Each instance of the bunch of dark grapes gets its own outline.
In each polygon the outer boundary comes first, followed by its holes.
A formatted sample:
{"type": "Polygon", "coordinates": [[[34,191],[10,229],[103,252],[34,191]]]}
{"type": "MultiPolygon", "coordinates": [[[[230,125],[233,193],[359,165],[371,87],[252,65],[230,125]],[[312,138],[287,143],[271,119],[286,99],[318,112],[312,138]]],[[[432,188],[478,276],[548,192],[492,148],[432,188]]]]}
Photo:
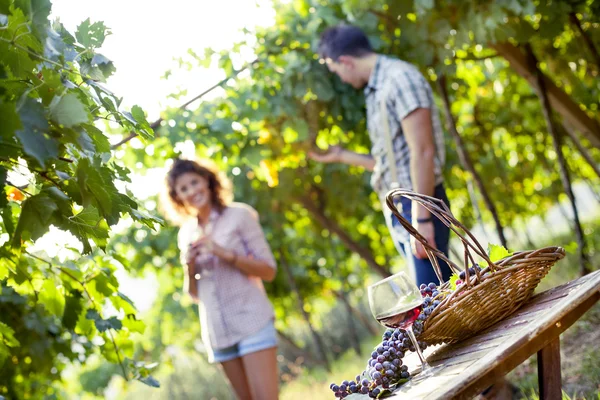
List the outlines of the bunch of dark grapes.
{"type": "MultiPolygon", "coordinates": [[[[382,391],[399,382],[410,378],[407,365],[403,365],[403,357],[409,351],[416,351],[406,331],[399,329],[387,329],[382,337],[382,341],[373,351],[363,374],[358,376],[352,381],[344,381],[338,385],[333,383],[329,386],[337,398],[344,398],[353,393],[359,393],[367,395],[371,398],[376,398],[382,391]]],[[[434,283],[429,283],[429,285],[421,284],[420,289],[423,300],[419,315],[413,325],[413,331],[416,337],[422,334],[425,320],[441,302],[446,294],[438,292],[438,286],[434,283]]],[[[427,343],[418,341],[421,350],[427,349],[427,343]]]]}
{"type": "Polygon", "coordinates": [[[382,335],[382,341],[375,349],[372,354],[365,371],[362,375],[358,375],[354,381],[344,381],[339,385],[331,383],[330,388],[338,398],[343,398],[353,393],[359,393],[367,395],[371,398],[376,398],[380,393],[382,389],[387,389],[392,385],[403,379],[407,379],[411,376],[408,371],[408,367],[404,365],[402,359],[407,351],[414,348],[408,336],[404,330],[399,329],[393,330],[389,329],[382,335]]]}
{"type": "MultiPolygon", "coordinates": [[[[475,276],[477,271],[481,273],[482,269],[480,266],[477,266],[469,268],[469,275],[472,280],[473,275],[474,276],[475,276]]],[[[457,286],[461,284],[465,281],[466,277],[466,273],[464,270],[459,273],[459,278],[456,282],[457,286]]]]}
{"type": "Polygon", "coordinates": [[[427,285],[421,284],[419,288],[423,298],[423,302],[422,311],[417,320],[413,325],[413,330],[416,336],[419,336],[423,331],[423,326],[424,322],[427,318],[433,311],[439,305],[443,299],[444,295],[439,292],[436,284],[432,282],[427,285]]]}

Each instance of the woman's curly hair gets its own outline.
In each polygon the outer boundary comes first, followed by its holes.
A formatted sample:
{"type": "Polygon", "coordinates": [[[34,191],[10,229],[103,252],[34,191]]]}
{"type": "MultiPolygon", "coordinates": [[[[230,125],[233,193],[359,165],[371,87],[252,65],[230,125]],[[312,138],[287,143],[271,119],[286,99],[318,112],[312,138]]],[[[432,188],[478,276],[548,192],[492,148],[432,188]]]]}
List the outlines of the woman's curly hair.
{"type": "Polygon", "coordinates": [[[232,193],[230,181],[225,176],[212,161],[206,160],[191,160],[176,158],[166,176],[166,183],[160,198],[160,208],[165,217],[174,224],[179,225],[185,221],[190,215],[189,211],[181,200],[177,196],[175,189],[175,184],[177,179],[184,174],[189,173],[195,173],[208,181],[209,189],[211,196],[211,203],[218,211],[222,211],[232,199],[232,193]]]}

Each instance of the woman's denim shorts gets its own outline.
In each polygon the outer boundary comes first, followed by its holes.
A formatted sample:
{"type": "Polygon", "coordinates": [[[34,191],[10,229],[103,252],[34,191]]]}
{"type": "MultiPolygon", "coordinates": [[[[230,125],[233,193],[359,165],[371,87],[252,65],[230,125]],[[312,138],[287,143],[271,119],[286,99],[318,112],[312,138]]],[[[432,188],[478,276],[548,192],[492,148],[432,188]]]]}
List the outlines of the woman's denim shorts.
{"type": "Polygon", "coordinates": [[[263,350],[277,346],[277,341],[276,330],[274,325],[274,321],[270,321],[266,326],[256,333],[242,340],[238,343],[229,347],[221,349],[212,349],[212,356],[209,350],[209,361],[213,363],[229,361],[233,359],[241,357],[251,353],[263,350]]]}

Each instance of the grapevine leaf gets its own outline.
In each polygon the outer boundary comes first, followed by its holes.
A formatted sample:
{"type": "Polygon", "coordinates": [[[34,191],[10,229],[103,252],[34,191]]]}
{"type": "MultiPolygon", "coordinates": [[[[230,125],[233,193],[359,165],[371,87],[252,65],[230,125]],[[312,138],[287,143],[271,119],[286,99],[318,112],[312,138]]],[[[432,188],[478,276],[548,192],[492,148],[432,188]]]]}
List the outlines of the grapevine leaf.
{"type": "Polygon", "coordinates": [[[96,245],[103,250],[106,248],[107,240],[109,236],[108,232],[109,228],[105,219],[100,216],[97,209],[91,205],[84,208],[82,211],[70,218],[72,231],[82,242],[84,246],[84,255],[92,251],[91,247],[89,246],[88,239],[93,240],[96,245]]]}
{"type": "Polygon", "coordinates": [[[131,114],[135,120],[140,133],[141,133],[144,138],[149,139],[153,138],[154,134],[152,129],[146,119],[145,114],[141,107],[134,105],[131,110],[131,114]]]}
{"type": "Polygon", "coordinates": [[[10,156],[9,151],[13,151],[17,142],[14,139],[14,135],[16,131],[22,128],[22,125],[19,116],[16,111],[14,103],[6,103],[0,102],[0,119],[2,122],[0,125],[0,155],[10,156]]]}
{"type": "Polygon", "coordinates": [[[11,274],[16,274],[17,263],[19,258],[15,251],[9,248],[5,247],[0,247],[0,280],[5,279],[8,275],[10,270],[11,274]]]}
{"type": "Polygon", "coordinates": [[[78,165],[77,174],[77,178],[80,188],[82,197],[83,205],[87,206],[94,203],[98,209],[107,219],[112,216],[112,207],[113,209],[112,197],[108,190],[116,190],[111,182],[105,181],[98,168],[93,168],[88,159],[81,159],[78,165]]]}
{"type": "Polygon", "coordinates": [[[107,137],[105,136],[103,132],[94,126],[90,124],[83,124],[82,127],[86,130],[88,135],[91,139],[94,145],[96,152],[101,153],[105,153],[110,152],[110,144],[107,137]]]}
{"type": "Polygon", "coordinates": [[[8,347],[12,347],[19,346],[19,342],[14,336],[14,330],[3,322],[0,322],[0,336],[1,344],[8,347]]]}
{"type": "Polygon", "coordinates": [[[513,253],[510,253],[507,249],[500,245],[489,244],[488,249],[488,253],[489,257],[492,262],[496,262],[501,260],[506,257],[510,256],[513,253]]]}
{"type": "Polygon", "coordinates": [[[132,332],[136,332],[141,334],[144,333],[146,327],[143,321],[137,319],[134,314],[130,314],[126,316],[126,318],[121,322],[123,322],[123,326],[132,332]]]}
{"type": "Polygon", "coordinates": [[[72,127],[79,124],[88,122],[90,118],[88,113],[84,105],[74,93],[68,93],[60,98],[56,97],[50,106],[51,118],[57,123],[66,127],[72,127]]]}
{"type": "MultiPolygon", "coordinates": [[[[5,187],[7,175],[7,170],[2,166],[0,166],[0,183],[1,187],[5,187]]],[[[4,209],[7,205],[8,204],[8,200],[5,193],[1,191],[0,196],[0,209],[4,209]]]]}
{"type": "Polygon", "coordinates": [[[69,330],[74,330],[76,326],[79,316],[83,308],[82,300],[83,298],[82,293],[76,290],[72,290],[69,294],[65,299],[65,306],[62,321],[64,327],[69,330]]]}
{"type": "MultiPolygon", "coordinates": [[[[9,17],[7,27],[0,32],[0,37],[7,40],[0,40],[0,64],[7,66],[10,71],[16,76],[21,76],[29,74],[34,69],[36,64],[30,57],[27,51],[21,48],[16,48],[10,44],[10,39],[15,35],[23,31],[23,27],[28,26],[28,21],[20,8],[16,8],[9,17]]],[[[32,36],[26,34],[20,38],[20,44],[31,45],[32,48],[40,48],[39,42],[32,36]]]]}
{"type": "Polygon", "coordinates": [[[120,330],[122,327],[122,322],[115,317],[111,317],[108,319],[103,319],[96,310],[91,309],[86,312],[86,318],[94,321],[96,328],[99,332],[103,332],[109,329],[120,330]]]}
{"type": "Polygon", "coordinates": [[[103,55],[101,54],[96,53],[92,58],[91,63],[92,65],[105,64],[111,63],[112,61],[103,55]]]}
{"type": "Polygon", "coordinates": [[[29,97],[24,100],[19,110],[20,117],[23,128],[17,131],[16,135],[23,146],[24,152],[37,160],[40,165],[44,167],[47,160],[58,156],[58,143],[52,138],[47,136],[49,127],[42,104],[29,97]]]}
{"type": "Polygon", "coordinates": [[[449,281],[450,285],[450,289],[453,291],[456,290],[457,282],[459,280],[459,276],[458,273],[454,272],[450,278],[449,281]]]}
{"type": "Polygon", "coordinates": [[[13,247],[18,248],[21,246],[21,240],[35,240],[47,232],[49,226],[52,222],[54,218],[54,213],[58,208],[57,204],[49,197],[44,192],[29,198],[22,203],[22,209],[13,237],[12,243],[13,247]]]}
{"type": "Polygon", "coordinates": [[[57,317],[62,318],[64,313],[65,305],[65,300],[64,296],[59,288],[57,288],[56,284],[53,279],[46,279],[43,284],[38,295],[39,302],[51,313],[57,317]]]}
{"type": "Polygon", "coordinates": [[[49,0],[28,0],[24,1],[22,0],[18,2],[19,7],[23,10],[32,23],[33,32],[40,41],[44,41],[46,34],[46,27],[48,24],[48,18],[51,8],[51,4],[49,0]]]}
{"type": "Polygon", "coordinates": [[[78,26],[76,31],[75,36],[80,44],[89,49],[99,48],[103,43],[106,36],[110,34],[110,31],[104,26],[103,22],[99,21],[94,23],[91,23],[89,18],[84,21],[78,26]]]}
{"type": "Polygon", "coordinates": [[[160,386],[160,382],[150,375],[148,375],[148,376],[140,378],[139,379],[141,382],[147,385],[152,387],[159,388],[160,386]]]}

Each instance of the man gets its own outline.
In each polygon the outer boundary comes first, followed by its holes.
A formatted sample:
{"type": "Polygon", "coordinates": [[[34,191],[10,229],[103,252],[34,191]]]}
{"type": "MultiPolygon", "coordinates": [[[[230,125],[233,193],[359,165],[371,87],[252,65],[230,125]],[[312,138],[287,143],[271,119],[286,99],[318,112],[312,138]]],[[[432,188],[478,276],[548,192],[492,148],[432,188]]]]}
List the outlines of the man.
{"type": "MultiPolygon", "coordinates": [[[[383,202],[389,190],[400,187],[437,198],[449,204],[443,184],[442,170],[445,158],[444,139],[440,120],[430,85],[416,67],[404,61],[375,53],[363,31],[355,26],[341,25],[327,29],[321,36],[319,52],[330,70],[338,75],[342,81],[358,89],[364,89],[367,111],[367,126],[372,146],[370,155],[356,153],[333,145],[324,153],[309,152],[309,157],[317,161],[326,163],[337,162],[359,166],[373,172],[370,183],[383,202]]],[[[438,280],[422,244],[409,235],[385,204],[384,212],[389,229],[398,250],[404,254],[414,274],[417,284],[427,284],[438,280]]],[[[426,209],[406,198],[398,199],[402,214],[430,243],[448,256],[449,229],[426,209]]],[[[444,282],[451,276],[450,268],[440,260],[444,282]]]]}

